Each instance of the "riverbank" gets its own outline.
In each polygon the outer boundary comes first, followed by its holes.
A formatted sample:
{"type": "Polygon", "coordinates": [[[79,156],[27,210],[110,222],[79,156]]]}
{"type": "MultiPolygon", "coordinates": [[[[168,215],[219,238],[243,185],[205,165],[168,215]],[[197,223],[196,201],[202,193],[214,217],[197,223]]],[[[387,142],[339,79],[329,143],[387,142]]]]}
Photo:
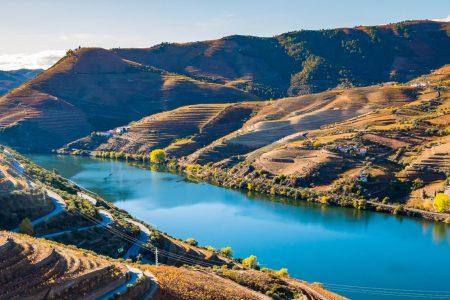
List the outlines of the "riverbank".
{"type": "Polygon", "coordinates": [[[328,192],[316,191],[312,188],[300,188],[278,184],[274,184],[272,179],[269,180],[263,177],[257,178],[247,178],[242,174],[229,172],[229,170],[224,170],[196,165],[197,166],[182,165],[176,169],[187,176],[199,180],[205,181],[223,187],[257,192],[268,195],[272,195],[290,198],[295,200],[319,203],[325,205],[345,207],[372,211],[404,216],[420,218],[439,222],[450,223],[450,214],[427,211],[409,207],[402,204],[390,204],[372,200],[364,199],[355,194],[345,195],[331,197],[328,192]]]}
{"type": "Polygon", "coordinates": [[[337,206],[404,216],[418,218],[450,224],[450,213],[442,213],[418,209],[413,207],[409,207],[403,203],[389,203],[384,199],[372,198],[368,199],[359,194],[350,192],[340,193],[319,190],[315,188],[296,187],[292,181],[279,178],[279,183],[276,183],[276,178],[269,178],[264,174],[258,173],[246,166],[227,168],[210,165],[192,165],[179,160],[171,159],[158,164],[153,164],[148,161],[148,157],[141,155],[117,155],[113,156],[103,153],[100,156],[98,153],[86,151],[78,151],[75,153],[59,152],[59,154],[66,155],[89,156],[96,158],[110,159],[114,159],[146,165],[153,170],[158,171],[167,171],[183,175],[191,180],[197,181],[201,181],[223,187],[242,191],[255,192],[270,196],[286,197],[295,201],[305,201],[318,203],[322,205],[337,206]]]}

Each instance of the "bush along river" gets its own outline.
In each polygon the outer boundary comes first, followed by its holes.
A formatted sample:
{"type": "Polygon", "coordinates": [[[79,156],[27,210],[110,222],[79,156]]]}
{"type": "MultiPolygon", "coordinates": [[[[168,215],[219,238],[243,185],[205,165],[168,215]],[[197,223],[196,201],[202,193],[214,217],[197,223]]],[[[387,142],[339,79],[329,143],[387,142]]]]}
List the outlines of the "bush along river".
{"type": "Polygon", "coordinates": [[[256,255],[261,266],[276,269],[287,267],[291,276],[314,282],[321,282],[328,288],[352,299],[450,299],[450,228],[448,224],[355,209],[329,206],[250,194],[215,186],[207,183],[194,183],[179,175],[167,172],[157,172],[121,161],[45,154],[28,155],[33,161],[50,170],[54,170],[85,188],[95,192],[136,217],[159,229],[181,239],[194,238],[201,245],[210,245],[216,248],[231,246],[235,257],[246,257],[252,254],[256,255]]]}

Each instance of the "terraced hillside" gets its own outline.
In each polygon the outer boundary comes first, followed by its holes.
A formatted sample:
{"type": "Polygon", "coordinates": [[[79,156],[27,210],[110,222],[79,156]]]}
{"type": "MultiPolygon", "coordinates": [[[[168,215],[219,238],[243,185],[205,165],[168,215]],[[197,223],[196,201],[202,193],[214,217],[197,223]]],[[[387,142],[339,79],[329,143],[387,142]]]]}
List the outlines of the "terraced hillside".
{"type": "Polygon", "coordinates": [[[264,107],[239,130],[190,155],[187,159],[190,163],[216,162],[235,155],[245,154],[257,149],[267,146],[291,135],[298,136],[303,136],[307,131],[321,128],[322,126],[350,119],[384,107],[398,107],[412,100],[415,92],[413,88],[405,86],[393,86],[387,85],[348,89],[336,89],[331,91],[303,96],[286,98],[271,102],[264,107]]]}
{"type": "Polygon", "coordinates": [[[147,154],[154,148],[165,148],[170,155],[180,157],[188,154],[231,132],[238,129],[265,104],[261,102],[226,104],[211,104],[187,106],[150,116],[128,125],[123,133],[116,129],[112,136],[95,133],[87,137],[68,144],[63,151],[87,150],[99,152],[104,151],[115,151],[134,154],[147,154]]]}
{"type": "Polygon", "coordinates": [[[112,291],[122,291],[119,298],[126,299],[141,299],[154,283],[151,278],[141,271],[136,272],[124,264],[112,260],[97,256],[91,253],[77,249],[73,247],[69,248],[62,245],[24,235],[14,234],[4,231],[0,231],[0,299],[23,299],[27,298],[38,299],[93,299],[100,298],[112,291]],[[139,276],[140,280],[133,280],[133,276],[139,276]],[[120,289],[123,285],[126,289],[120,289]]]}
{"type": "Polygon", "coordinates": [[[95,130],[106,130],[141,118],[147,115],[189,104],[229,102],[256,98],[255,96],[238,89],[218,84],[204,82],[126,60],[107,50],[96,48],[84,48],[68,52],[66,56],[52,67],[24,85],[12,91],[0,99],[0,142],[25,150],[50,150],[70,141],[86,135],[95,130]]]}
{"type": "Polygon", "coordinates": [[[449,24],[429,21],[407,21],[399,23],[377,26],[364,26],[324,30],[303,30],[286,33],[270,38],[261,38],[250,36],[231,36],[216,40],[179,44],[164,43],[147,49],[115,49],[114,52],[127,59],[174,72],[242,88],[247,90],[264,98],[276,98],[322,91],[341,85],[349,85],[364,86],[387,81],[406,81],[449,62],[449,55],[447,50],[450,46],[449,31],[449,24]]]}
{"type": "MultiPolygon", "coordinates": [[[[359,88],[337,89],[315,94],[285,98],[275,101],[250,103],[256,108],[248,118],[241,120],[241,127],[234,131],[227,131],[223,136],[202,145],[186,139],[191,132],[173,136],[168,139],[185,138],[175,142],[178,150],[171,152],[174,142],[157,143],[148,143],[149,147],[134,153],[136,148],[127,148],[127,141],[120,138],[128,133],[110,139],[115,147],[109,149],[110,143],[96,145],[94,149],[102,149],[107,154],[112,150],[143,158],[154,148],[164,147],[169,158],[178,157],[177,169],[194,176],[230,187],[243,188],[275,194],[280,193],[303,198],[320,200],[323,195],[324,201],[344,205],[370,206],[393,212],[398,204],[431,212],[427,217],[443,220],[449,216],[442,214],[434,214],[432,199],[436,193],[449,190],[447,186],[450,163],[448,114],[450,110],[449,86],[450,66],[445,66],[428,75],[422,76],[404,84],[384,84],[359,88]]],[[[148,126],[143,132],[147,133],[156,128],[155,133],[164,138],[159,125],[188,128],[182,120],[197,112],[192,106],[145,118],[148,126]]],[[[74,143],[70,151],[91,150],[74,143]]],[[[203,127],[201,135],[207,135],[215,127],[203,127]]],[[[131,126],[133,134],[143,128],[131,126]]],[[[423,214],[424,212],[410,210],[410,214],[423,214]]],[[[140,135],[144,141],[150,135],[140,135]]],[[[197,132],[192,137],[193,141],[199,136],[197,132]]],[[[204,119],[195,117],[200,122],[204,119]]]]}
{"type": "Polygon", "coordinates": [[[280,277],[271,273],[245,269],[231,270],[225,268],[214,270],[207,268],[179,268],[167,266],[154,266],[138,264],[128,264],[87,251],[42,239],[33,238],[29,236],[0,230],[0,299],[112,299],[199,299],[265,299],[293,297],[315,300],[339,300],[343,298],[318,286],[284,276],[280,277]]]}
{"type": "Polygon", "coordinates": [[[19,86],[28,80],[33,78],[44,70],[39,69],[33,70],[35,69],[18,69],[20,70],[4,71],[0,71],[0,96],[4,95],[11,90],[19,86]]]}
{"type": "MultiPolygon", "coordinates": [[[[450,68],[446,65],[427,76],[423,76],[405,85],[370,87],[371,93],[365,95],[364,99],[371,99],[372,103],[384,104],[344,121],[329,123],[316,128],[302,129],[298,128],[296,133],[288,135],[249,153],[228,171],[249,178],[253,188],[273,193],[279,189],[284,193],[303,193],[306,198],[313,197],[310,193],[318,195],[320,201],[360,207],[375,205],[381,210],[393,211],[394,207],[384,206],[385,203],[403,204],[407,213],[416,214],[415,208],[434,213],[433,198],[436,193],[448,192],[448,178],[450,162],[448,117],[450,106],[450,68]]],[[[450,214],[432,214],[422,213],[429,217],[449,221],[450,214]]],[[[256,123],[249,122],[249,126],[260,128],[266,121],[260,121],[256,123]]],[[[225,139],[239,138],[239,132],[225,139]]],[[[235,185],[232,179],[225,184],[235,185]]],[[[209,146],[199,152],[209,150],[209,146]]],[[[285,114],[280,113],[282,121],[285,114]]],[[[217,166],[224,166],[223,162],[217,166]]]]}

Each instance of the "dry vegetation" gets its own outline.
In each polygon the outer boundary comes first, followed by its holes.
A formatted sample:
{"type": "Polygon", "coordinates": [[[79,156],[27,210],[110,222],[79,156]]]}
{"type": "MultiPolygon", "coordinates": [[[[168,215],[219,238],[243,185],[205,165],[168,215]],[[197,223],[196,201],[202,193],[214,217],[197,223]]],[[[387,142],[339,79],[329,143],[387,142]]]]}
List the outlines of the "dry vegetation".
{"type": "MultiPolygon", "coordinates": [[[[30,297],[34,299],[55,298],[59,299],[96,298],[125,283],[129,275],[125,265],[104,257],[100,257],[85,251],[40,239],[36,239],[25,235],[13,234],[0,230],[0,299],[25,298],[30,297]]],[[[150,286],[150,279],[145,277],[134,286],[130,286],[129,293],[134,289],[140,290],[140,296],[150,286]]],[[[131,297],[136,300],[139,297],[131,297]]]]}

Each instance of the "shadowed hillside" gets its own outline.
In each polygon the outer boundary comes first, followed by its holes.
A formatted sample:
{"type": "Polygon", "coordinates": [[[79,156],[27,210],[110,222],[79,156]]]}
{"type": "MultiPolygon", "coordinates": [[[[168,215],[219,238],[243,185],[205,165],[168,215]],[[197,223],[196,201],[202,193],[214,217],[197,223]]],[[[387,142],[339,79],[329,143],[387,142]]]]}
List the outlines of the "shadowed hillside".
{"type": "Polygon", "coordinates": [[[207,83],[183,76],[124,60],[108,50],[93,48],[84,48],[74,51],[69,51],[67,55],[51,68],[23,86],[14,90],[0,99],[0,142],[26,150],[47,150],[55,148],[69,141],[88,134],[94,130],[106,130],[129,122],[150,114],[190,104],[214,102],[228,102],[253,98],[255,97],[238,89],[218,84],[207,83]]]}
{"type": "Polygon", "coordinates": [[[249,36],[230,36],[217,40],[180,44],[172,44],[166,43],[146,49],[117,49],[113,51],[122,57],[141,63],[178,73],[206,79],[210,81],[224,83],[245,89],[264,98],[277,98],[288,95],[295,95],[321,91],[341,85],[350,85],[363,86],[386,81],[406,81],[449,62],[448,50],[450,46],[449,31],[449,24],[429,21],[409,21],[389,25],[321,30],[304,30],[287,33],[271,38],[261,38],[249,36]]]}
{"type": "Polygon", "coordinates": [[[13,234],[0,230],[0,299],[28,298],[39,299],[96,299],[116,290],[119,292],[121,285],[125,287],[120,294],[119,299],[141,299],[154,283],[151,278],[139,270],[132,270],[124,264],[104,257],[100,257],[86,251],[68,247],[41,239],[35,239],[25,235],[13,234]],[[133,276],[140,277],[139,281],[133,280],[133,276]]]}
{"type": "Polygon", "coordinates": [[[150,116],[130,124],[123,133],[114,132],[110,135],[105,135],[98,133],[94,133],[87,137],[68,144],[64,151],[80,150],[101,151],[113,151],[117,152],[146,155],[154,148],[165,148],[169,154],[178,157],[187,155],[199,148],[203,147],[217,139],[238,129],[261,108],[266,105],[262,102],[253,102],[251,103],[225,104],[212,104],[187,106],[150,116]]]}
{"type": "Polygon", "coordinates": [[[28,80],[33,78],[43,71],[39,69],[34,70],[28,69],[18,69],[20,70],[4,71],[0,71],[0,96],[4,95],[9,91],[19,86],[28,80]]]}

